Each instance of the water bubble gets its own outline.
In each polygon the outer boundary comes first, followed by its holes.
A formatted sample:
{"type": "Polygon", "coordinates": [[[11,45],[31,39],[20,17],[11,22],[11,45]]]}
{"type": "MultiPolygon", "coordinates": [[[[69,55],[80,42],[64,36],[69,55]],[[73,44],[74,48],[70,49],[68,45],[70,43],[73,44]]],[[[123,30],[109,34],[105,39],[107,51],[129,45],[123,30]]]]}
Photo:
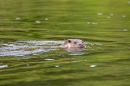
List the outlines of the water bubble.
{"type": "Polygon", "coordinates": [[[129,31],[127,29],[123,29],[123,31],[129,31]]]}
{"type": "Polygon", "coordinates": [[[46,22],[48,19],[49,18],[45,18],[46,22]]]}
{"type": "Polygon", "coordinates": [[[123,15],[121,16],[124,18],[127,16],[123,15]]]}
{"type": "Polygon", "coordinates": [[[57,65],[54,67],[58,68],[61,66],[57,65]]]}
{"type": "Polygon", "coordinates": [[[115,15],[111,13],[110,16],[114,16],[115,15]]]}
{"type": "Polygon", "coordinates": [[[96,25],[98,23],[95,22],[93,22],[91,23],[96,25]]]}
{"type": "Polygon", "coordinates": [[[129,67],[126,68],[129,69],[129,67]]]}
{"type": "Polygon", "coordinates": [[[97,66],[98,65],[90,65],[91,68],[93,68],[97,66]]]}
{"type": "Polygon", "coordinates": [[[108,16],[107,18],[110,19],[112,17],[108,16]]]}
{"type": "Polygon", "coordinates": [[[36,21],[34,22],[38,24],[42,23],[38,20],[36,21]]]}
{"type": "Polygon", "coordinates": [[[56,59],[43,59],[49,61],[55,60],[56,59]]]}
{"type": "Polygon", "coordinates": [[[83,60],[86,61],[88,60],[83,60]]]}
{"type": "Polygon", "coordinates": [[[95,24],[95,22],[92,22],[92,24],[95,24]]]}
{"type": "Polygon", "coordinates": [[[92,22],[87,22],[87,24],[90,24],[92,22]]]}
{"type": "Polygon", "coordinates": [[[8,44],[1,44],[4,46],[8,46],[8,44]]]}
{"type": "Polygon", "coordinates": [[[101,16],[102,15],[104,14],[102,13],[97,13],[97,15],[101,16]]]}
{"type": "Polygon", "coordinates": [[[28,63],[27,66],[30,66],[28,63]]]}
{"type": "Polygon", "coordinates": [[[128,4],[130,4],[130,1],[128,1],[128,4]]]}
{"type": "Polygon", "coordinates": [[[97,25],[96,21],[95,24],[96,25],[97,25]]]}
{"type": "Polygon", "coordinates": [[[20,20],[20,18],[18,17],[16,18],[14,19],[16,20],[20,20]]]}
{"type": "Polygon", "coordinates": [[[8,68],[8,65],[1,65],[0,68],[8,68]]]}
{"type": "Polygon", "coordinates": [[[14,44],[10,44],[7,46],[11,47],[16,46],[14,44]]]}

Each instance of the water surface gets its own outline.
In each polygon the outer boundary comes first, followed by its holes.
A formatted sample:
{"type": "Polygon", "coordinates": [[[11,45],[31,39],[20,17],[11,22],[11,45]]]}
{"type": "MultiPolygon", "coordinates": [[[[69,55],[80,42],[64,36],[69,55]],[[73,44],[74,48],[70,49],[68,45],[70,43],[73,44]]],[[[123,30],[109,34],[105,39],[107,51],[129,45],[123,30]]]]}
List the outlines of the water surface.
{"type": "Polygon", "coordinates": [[[126,86],[130,86],[130,54],[129,50],[130,44],[130,9],[129,11],[130,4],[130,0],[34,0],[0,0],[0,85],[3,86],[66,86],[126,86]],[[56,47],[62,44],[62,42],[68,38],[72,38],[80,39],[84,41],[87,47],[82,50],[72,52],[56,47]],[[25,41],[19,41],[23,39],[25,41]]]}

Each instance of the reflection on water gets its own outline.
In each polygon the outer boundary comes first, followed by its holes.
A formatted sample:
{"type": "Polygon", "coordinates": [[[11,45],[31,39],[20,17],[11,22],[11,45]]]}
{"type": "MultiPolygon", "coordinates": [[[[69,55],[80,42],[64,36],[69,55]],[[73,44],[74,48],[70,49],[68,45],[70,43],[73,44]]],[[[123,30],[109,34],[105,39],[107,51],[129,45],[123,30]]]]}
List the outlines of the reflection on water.
{"type": "MultiPolygon", "coordinates": [[[[34,55],[42,53],[49,52],[53,50],[56,50],[60,48],[59,45],[60,45],[64,42],[62,41],[15,41],[17,42],[13,42],[6,44],[1,44],[0,51],[0,56],[21,56],[30,55],[34,55]]],[[[86,48],[64,48],[66,49],[62,49],[66,51],[66,52],[70,52],[69,56],[70,55],[81,55],[85,54],[80,51],[82,51],[86,48]]],[[[87,45],[87,49],[91,47],[89,45],[95,46],[93,45],[95,45],[94,43],[90,43],[86,42],[85,44],[87,45]]],[[[100,44],[95,44],[98,45],[100,44]]]]}
{"type": "Polygon", "coordinates": [[[84,50],[86,48],[75,47],[71,47],[73,48],[64,48],[65,51],[70,52],[75,52],[84,50]]]}
{"type": "Polygon", "coordinates": [[[65,48],[64,50],[68,52],[70,52],[69,56],[70,55],[81,55],[85,54],[79,51],[82,51],[86,48],[74,47],[72,48],[65,48]]]}

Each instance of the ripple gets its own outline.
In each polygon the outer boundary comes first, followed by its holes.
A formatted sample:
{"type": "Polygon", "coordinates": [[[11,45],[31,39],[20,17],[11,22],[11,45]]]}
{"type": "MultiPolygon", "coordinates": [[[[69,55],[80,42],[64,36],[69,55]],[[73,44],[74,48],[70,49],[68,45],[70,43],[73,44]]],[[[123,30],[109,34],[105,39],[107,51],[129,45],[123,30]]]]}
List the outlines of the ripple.
{"type": "MultiPolygon", "coordinates": [[[[43,53],[53,51],[58,49],[59,48],[59,44],[60,45],[64,42],[62,41],[41,41],[32,40],[28,41],[19,41],[7,43],[5,44],[1,43],[0,48],[0,56],[19,56],[34,55],[40,55],[38,54],[43,53]]],[[[68,49],[64,49],[65,51],[71,53],[68,55],[73,55],[73,56],[77,55],[76,56],[80,55],[84,55],[84,53],[80,51],[84,50],[84,48],[70,48],[68,49]]],[[[99,43],[95,43],[85,42],[86,46],[87,44],[86,48],[89,49],[91,49],[95,46],[101,46],[103,45],[99,43]]]]}
{"type": "Polygon", "coordinates": [[[9,44],[2,44],[0,48],[0,56],[23,56],[33,54],[44,52],[49,52],[51,50],[57,50],[54,48],[57,48],[59,44],[63,44],[62,43],[61,41],[57,42],[59,41],[19,41],[9,44]]]}

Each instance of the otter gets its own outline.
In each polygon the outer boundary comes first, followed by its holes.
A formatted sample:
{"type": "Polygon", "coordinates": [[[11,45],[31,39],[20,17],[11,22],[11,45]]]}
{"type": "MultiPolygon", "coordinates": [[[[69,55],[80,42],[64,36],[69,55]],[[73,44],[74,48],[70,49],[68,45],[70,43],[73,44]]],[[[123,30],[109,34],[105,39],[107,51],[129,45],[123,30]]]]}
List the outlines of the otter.
{"type": "Polygon", "coordinates": [[[85,48],[86,47],[83,41],[79,39],[68,39],[60,46],[63,48],[85,48]]]}

